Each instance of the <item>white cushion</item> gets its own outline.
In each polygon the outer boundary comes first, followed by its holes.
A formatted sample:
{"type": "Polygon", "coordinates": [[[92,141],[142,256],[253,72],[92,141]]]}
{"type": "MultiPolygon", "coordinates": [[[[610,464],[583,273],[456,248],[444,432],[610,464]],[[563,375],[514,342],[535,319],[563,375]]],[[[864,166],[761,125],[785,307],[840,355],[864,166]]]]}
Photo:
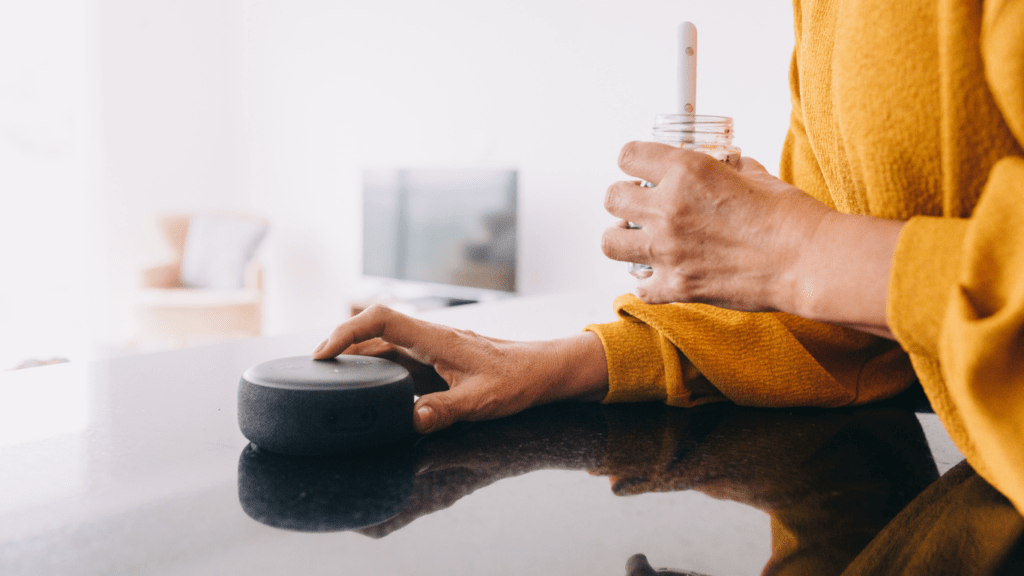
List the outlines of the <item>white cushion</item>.
{"type": "Polygon", "coordinates": [[[186,287],[219,290],[235,290],[243,288],[245,268],[266,232],[266,223],[249,219],[219,215],[199,214],[192,218],[186,240],[180,277],[182,285],[186,287]]]}

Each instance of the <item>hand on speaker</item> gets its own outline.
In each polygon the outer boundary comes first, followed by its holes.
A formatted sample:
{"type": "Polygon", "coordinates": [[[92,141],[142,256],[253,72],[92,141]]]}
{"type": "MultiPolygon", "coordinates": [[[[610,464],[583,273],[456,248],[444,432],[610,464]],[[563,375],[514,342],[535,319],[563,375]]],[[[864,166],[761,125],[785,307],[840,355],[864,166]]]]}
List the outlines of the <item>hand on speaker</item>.
{"type": "Polygon", "coordinates": [[[327,359],[343,353],[385,357],[405,366],[413,375],[419,397],[414,408],[414,425],[421,434],[445,428],[460,420],[486,420],[515,414],[532,406],[563,400],[600,401],[607,394],[607,368],[602,344],[596,334],[586,332],[562,339],[534,342],[520,342],[501,340],[412,318],[382,306],[373,306],[338,326],[313,353],[314,359],[327,359]]]}

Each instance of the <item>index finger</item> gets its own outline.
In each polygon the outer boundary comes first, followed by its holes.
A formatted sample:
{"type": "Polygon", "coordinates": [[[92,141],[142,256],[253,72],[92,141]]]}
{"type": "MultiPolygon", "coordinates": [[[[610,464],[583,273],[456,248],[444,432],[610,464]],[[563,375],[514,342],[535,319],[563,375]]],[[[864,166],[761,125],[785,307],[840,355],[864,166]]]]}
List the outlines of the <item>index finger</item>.
{"type": "MultiPolygon", "coordinates": [[[[618,164],[621,170],[628,175],[643,179],[656,185],[662,180],[667,173],[681,161],[686,161],[693,156],[707,158],[709,156],[665,144],[653,142],[632,141],[623,146],[618,159],[618,164]]],[[[700,162],[702,158],[698,158],[694,160],[700,162]]]]}
{"type": "Polygon", "coordinates": [[[424,347],[437,339],[438,326],[431,323],[415,319],[382,306],[372,306],[335,328],[327,339],[313,353],[313,359],[325,359],[334,357],[340,354],[351,345],[377,338],[404,348],[416,348],[425,352],[424,347]]]}

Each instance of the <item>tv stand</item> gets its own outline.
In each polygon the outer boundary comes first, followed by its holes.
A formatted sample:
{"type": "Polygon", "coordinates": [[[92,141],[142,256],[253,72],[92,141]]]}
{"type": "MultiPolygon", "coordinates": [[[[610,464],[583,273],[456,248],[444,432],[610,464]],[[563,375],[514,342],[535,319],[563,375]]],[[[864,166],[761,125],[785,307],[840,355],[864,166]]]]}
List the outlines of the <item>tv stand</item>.
{"type": "MultiPolygon", "coordinates": [[[[431,310],[479,303],[479,300],[453,297],[431,296],[382,301],[378,302],[403,313],[416,313],[431,310]]],[[[350,307],[352,317],[377,302],[372,301],[366,302],[353,302],[350,307]]]]}

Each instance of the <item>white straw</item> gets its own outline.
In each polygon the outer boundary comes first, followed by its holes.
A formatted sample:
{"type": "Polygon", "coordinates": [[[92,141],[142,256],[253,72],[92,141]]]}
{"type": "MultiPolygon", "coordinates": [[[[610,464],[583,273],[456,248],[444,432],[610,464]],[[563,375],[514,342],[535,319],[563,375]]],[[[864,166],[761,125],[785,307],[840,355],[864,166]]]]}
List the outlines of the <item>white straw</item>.
{"type": "Polygon", "coordinates": [[[690,22],[684,22],[679,26],[678,37],[679,52],[678,57],[677,92],[678,104],[678,114],[696,114],[696,72],[697,50],[697,28],[690,22]]]}

